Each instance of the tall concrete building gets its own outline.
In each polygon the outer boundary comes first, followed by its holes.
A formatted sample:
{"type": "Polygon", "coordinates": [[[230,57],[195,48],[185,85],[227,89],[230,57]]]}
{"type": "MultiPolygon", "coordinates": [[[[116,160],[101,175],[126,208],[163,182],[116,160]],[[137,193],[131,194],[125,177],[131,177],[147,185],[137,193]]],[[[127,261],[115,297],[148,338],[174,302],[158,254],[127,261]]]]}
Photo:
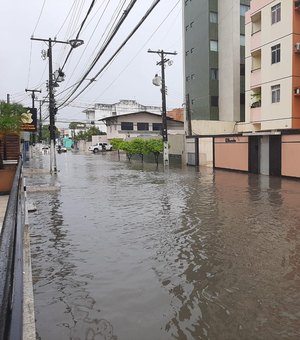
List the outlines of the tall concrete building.
{"type": "Polygon", "coordinates": [[[249,8],[250,0],[183,0],[184,42],[184,51],[185,89],[187,108],[187,119],[193,134],[203,134],[201,127],[197,122],[202,120],[232,122],[244,121],[245,117],[245,44],[245,13],[249,8]]]}

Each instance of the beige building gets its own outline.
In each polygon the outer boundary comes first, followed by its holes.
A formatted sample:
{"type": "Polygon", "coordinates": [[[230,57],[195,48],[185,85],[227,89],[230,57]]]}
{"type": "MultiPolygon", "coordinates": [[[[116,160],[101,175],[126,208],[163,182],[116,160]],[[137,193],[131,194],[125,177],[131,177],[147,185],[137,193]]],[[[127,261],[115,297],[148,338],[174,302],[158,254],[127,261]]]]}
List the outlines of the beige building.
{"type": "MultiPolygon", "coordinates": [[[[140,111],[142,112],[137,112],[107,117],[100,120],[107,126],[107,139],[110,140],[114,138],[120,138],[122,139],[138,137],[160,137],[162,128],[162,119],[161,115],[159,115],[145,111],[140,111]]],[[[173,135],[177,134],[184,135],[184,124],[182,121],[178,121],[168,117],[167,116],[168,134],[173,135]]]]}

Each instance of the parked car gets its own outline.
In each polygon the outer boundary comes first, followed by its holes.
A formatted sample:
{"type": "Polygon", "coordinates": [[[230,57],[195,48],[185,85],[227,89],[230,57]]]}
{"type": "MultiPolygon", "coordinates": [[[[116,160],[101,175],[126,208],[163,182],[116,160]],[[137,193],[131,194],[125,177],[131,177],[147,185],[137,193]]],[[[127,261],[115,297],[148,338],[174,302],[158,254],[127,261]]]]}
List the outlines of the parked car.
{"type": "Polygon", "coordinates": [[[111,151],[112,149],[112,145],[108,143],[105,143],[99,142],[93,145],[88,148],[89,151],[94,151],[92,152],[96,153],[100,151],[111,151]]]}
{"type": "Polygon", "coordinates": [[[61,145],[57,145],[56,148],[58,153],[67,152],[67,148],[61,145]]]}

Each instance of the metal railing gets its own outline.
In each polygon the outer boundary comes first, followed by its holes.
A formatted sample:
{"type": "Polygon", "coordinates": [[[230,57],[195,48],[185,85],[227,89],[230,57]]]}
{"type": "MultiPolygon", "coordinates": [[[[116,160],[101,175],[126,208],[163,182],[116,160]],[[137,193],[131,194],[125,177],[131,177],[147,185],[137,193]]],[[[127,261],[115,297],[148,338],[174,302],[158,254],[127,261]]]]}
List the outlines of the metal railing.
{"type": "Polygon", "coordinates": [[[17,340],[22,339],[23,323],[23,238],[24,216],[24,207],[22,201],[22,159],[20,157],[8,202],[0,237],[0,340],[17,340]]]}

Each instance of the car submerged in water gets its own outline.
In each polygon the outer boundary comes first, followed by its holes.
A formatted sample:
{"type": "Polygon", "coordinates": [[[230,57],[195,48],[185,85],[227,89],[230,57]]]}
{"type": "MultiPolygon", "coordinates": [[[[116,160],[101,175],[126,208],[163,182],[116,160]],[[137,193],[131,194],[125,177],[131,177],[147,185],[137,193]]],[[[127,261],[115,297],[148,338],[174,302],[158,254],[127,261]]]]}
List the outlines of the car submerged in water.
{"type": "Polygon", "coordinates": [[[108,143],[99,142],[93,145],[88,148],[89,151],[94,151],[92,152],[96,153],[100,151],[112,151],[112,145],[108,143]]]}

